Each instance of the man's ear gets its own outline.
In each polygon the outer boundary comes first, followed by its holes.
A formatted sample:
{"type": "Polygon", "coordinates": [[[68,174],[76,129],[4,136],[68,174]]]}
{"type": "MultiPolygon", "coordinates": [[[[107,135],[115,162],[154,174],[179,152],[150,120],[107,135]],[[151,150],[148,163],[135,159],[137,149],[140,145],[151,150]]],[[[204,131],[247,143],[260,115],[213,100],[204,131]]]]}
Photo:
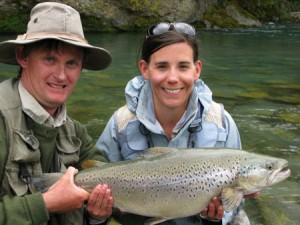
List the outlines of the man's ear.
{"type": "Polygon", "coordinates": [[[149,74],[148,65],[146,61],[144,60],[140,60],[139,63],[139,68],[141,73],[145,80],[149,80],[149,74]]]}
{"type": "Polygon", "coordinates": [[[202,63],[199,59],[195,64],[196,72],[194,78],[194,80],[196,80],[200,78],[200,76],[202,69],[202,63]]]}
{"type": "Polygon", "coordinates": [[[24,66],[26,67],[27,62],[27,58],[23,56],[23,51],[24,47],[20,45],[17,45],[15,49],[15,51],[16,59],[19,65],[23,68],[24,66]]]}

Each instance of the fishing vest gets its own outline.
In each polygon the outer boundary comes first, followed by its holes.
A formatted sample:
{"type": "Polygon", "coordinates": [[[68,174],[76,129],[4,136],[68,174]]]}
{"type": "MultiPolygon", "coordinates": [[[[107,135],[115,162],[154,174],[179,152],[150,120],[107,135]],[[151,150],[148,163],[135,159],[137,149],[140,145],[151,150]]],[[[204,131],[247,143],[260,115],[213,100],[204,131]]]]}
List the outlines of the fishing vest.
{"type": "MultiPolygon", "coordinates": [[[[178,139],[173,145],[167,147],[181,148],[194,148],[217,147],[224,147],[226,142],[228,133],[225,126],[225,118],[223,105],[218,103],[212,102],[210,107],[202,118],[201,105],[199,101],[197,115],[193,122],[190,125],[186,132],[183,132],[178,139]]],[[[114,118],[116,126],[118,142],[120,145],[121,153],[124,159],[133,159],[139,156],[143,150],[157,145],[153,144],[152,141],[159,134],[153,134],[144,127],[137,118],[135,114],[130,111],[126,104],[114,113],[114,118]]],[[[161,146],[166,147],[168,146],[161,146]]]]}
{"type": "MultiPolygon", "coordinates": [[[[22,111],[21,101],[19,96],[18,87],[18,79],[11,79],[0,83],[0,108],[4,121],[6,130],[7,146],[0,147],[7,150],[7,160],[4,169],[1,186],[1,193],[13,196],[23,196],[34,192],[30,182],[31,176],[42,174],[42,169],[40,160],[41,154],[39,147],[39,141],[36,137],[32,129],[29,129],[26,120],[25,115],[22,111]]],[[[68,117],[66,123],[56,130],[56,151],[57,157],[54,157],[54,172],[65,172],[66,168],[64,165],[71,165],[75,163],[79,160],[79,150],[81,145],[81,141],[76,136],[75,126],[73,121],[68,117]]],[[[84,224],[79,222],[78,221],[78,215],[83,215],[82,212],[69,213],[68,216],[55,216],[56,218],[50,216],[50,222],[45,224],[61,224],[65,225],[74,224],[84,224]],[[56,221],[52,223],[51,220],[56,221]]]]}

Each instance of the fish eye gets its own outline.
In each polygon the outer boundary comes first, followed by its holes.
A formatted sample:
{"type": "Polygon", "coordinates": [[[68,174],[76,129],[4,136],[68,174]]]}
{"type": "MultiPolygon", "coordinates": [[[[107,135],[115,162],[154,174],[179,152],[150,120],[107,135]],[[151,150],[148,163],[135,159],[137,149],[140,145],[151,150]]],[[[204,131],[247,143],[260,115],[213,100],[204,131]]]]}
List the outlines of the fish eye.
{"type": "Polygon", "coordinates": [[[273,166],[270,162],[266,164],[266,169],[271,170],[273,169],[273,166]]]}

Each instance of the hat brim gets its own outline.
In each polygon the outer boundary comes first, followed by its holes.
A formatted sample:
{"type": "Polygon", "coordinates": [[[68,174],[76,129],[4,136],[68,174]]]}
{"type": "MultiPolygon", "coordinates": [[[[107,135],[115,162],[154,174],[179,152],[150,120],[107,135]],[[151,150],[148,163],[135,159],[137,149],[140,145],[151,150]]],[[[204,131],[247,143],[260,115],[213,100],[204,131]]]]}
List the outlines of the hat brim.
{"type": "Polygon", "coordinates": [[[18,65],[15,54],[15,47],[18,45],[24,45],[47,39],[53,39],[61,41],[65,43],[84,48],[85,50],[85,58],[83,64],[83,68],[90,70],[102,70],[108,67],[112,60],[111,54],[106,50],[102,48],[93,46],[89,44],[62,38],[55,36],[47,36],[49,37],[35,39],[25,40],[11,40],[5,41],[0,43],[0,62],[7,64],[18,65]]]}

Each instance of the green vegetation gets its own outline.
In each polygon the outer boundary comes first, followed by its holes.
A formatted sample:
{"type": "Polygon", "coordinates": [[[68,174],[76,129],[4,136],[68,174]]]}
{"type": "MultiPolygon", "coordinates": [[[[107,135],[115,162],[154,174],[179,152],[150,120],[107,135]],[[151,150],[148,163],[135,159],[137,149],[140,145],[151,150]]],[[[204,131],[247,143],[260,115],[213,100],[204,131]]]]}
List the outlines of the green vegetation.
{"type": "Polygon", "coordinates": [[[107,22],[103,22],[100,18],[92,17],[94,16],[89,16],[81,15],[83,26],[86,32],[106,32],[125,31],[129,31],[144,30],[144,28],[161,20],[158,16],[158,0],[123,0],[118,3],[121,5],[126,5],[126,8],[122,8],[126,11],[130,11],[133,17],[131,23],[121,26],[120,24],[117,28],[111,24],[107,22]]]}
{"type": "Polygon", "coordinates": [[[125,5],[129,5],[129,8],[133,10],[131,11],[152,11],[156,12],[158,7],[158,1],[156,0],[124,0],[125,5]]]}
{"type": "Polygon", "coordinates": [[[143,16],[139,17],[136,17],[134,21],[132,26],[128,29],[126,30],[132,31],[136,31],[136,30],[140,31],[144,31],[145,29],[145,27],[149,27],[149,26],[158,22],[160,22],[160,19],[157,17],[144,17],[146,16],[142,17],[143,16]]]}
{"type": "Polygon", "coordinates": [[[212,8],[204,14],[203,19],[210,22],[211,23],[211,27],[225,27],[230,28],[239,27],[238,23],[232,18],[227,14],[221,6],[216,6],[212,8]]]}
{"type": "MultiPolygon", "coordinates": [[[[98,9],[100,3],[95,1],[86,5],[89,15],[82,13],[82,22],[86,32],[104,32],[127,31],[134,31],[144,29],[149,26],[149,25],[165,19],[161,17],[160,6],[160,2],[163,0],[120,0],[117,5],[109,1],[106,3],[101,3],[105,9],[109,16],[104,18],[93,16],[93,11],[98,9]],[[127,22],[123,25],[116,25],[111,21],[114,15],[114,11],[120,12],[121,17],[123,12],[125,18],[127,15],[127,22]]],[[[206,23],[210,23],[212,27],[221,27],[231,28],[244,27],[228,15],[225,9],[229,5],[234,5],[235,7],[241,14],[262,22],[275,22],[296,21],[290,16],[290,12],[295,11],[300,11],[300,0],[254,0],[250,1],[246,0],[223,0],[203,14],[203,18],[196,18],[193,24],[198,28],[207,26],[206,23]]],[[[29,15],[30,8],[26,8],[25,4],[12,9],[12,11],[6,10],[0,11],[0,31],[3,33],[20,33],[25,32],[29,15]]]]}
{"type": "Polygon", "coordinates": [[[122,0],[124,5],[128,5],[126,7],[129,11],[133,11],[134,17],[134,18],[130,24],[126,27],[122,27],[121,29],[125,31],[129,31],[144,30],[144,28],[161,20],[158,16],[159,1],[157,0],[122,0]]]}
{"type": "MultiPolygon", "coordinates": [[[[283,0],[250,0],[252,1],[244,0],[235,0],[238,5],[239,5],[246,10],[252,13],[260,20],[263,21],[275,21],[287,19],[289,13],[291,9],[291,5],[293,1],[283,0]]],[[[295,4],[297,2],[294,0],[295,4]]]]}
{"type": "Polygon", "coordinates": [[[290,6],[292,11],[300,11],[300,1],[298,0],[290,0],[290,6]]]}
{"type": "Polygon", "coordinates": [[[27,26],[27,22],[23,22],[29,20],[29,11],[27,10],[22,7],[19,9],[18,16],[16,16],[16,12],[10,12],[6,11],[1,13],[0,16],[0,31],[3,33],[19,33],[26,32],[27,26]]]}
{"type": "Polygon", "coordinates": [[[237,23],[234,19],[229,16],[224,9],[230,4],[235,6],[241,14],[245,15],[251,18],[256,19],[262,22],[268,22],[270,21],[275,22],[282,21],[282,22],[291,20],[290,16],[290,12],[296,10],[300,10],[300,2],[296,0],[255,0],[251,1],[245,0],[224,0],[215,6],[205,13],[203,19],[210,22],[212,27],[224,27],[229,28],[244,27],[237,23]]]}
{"type": "Polygon", "coordinates": [[[100,19],[95,17],[89,16],[87,16],[81,15],[82,23],[84,30],[84,32],[113,32],[118,30],[113,26],[107,23],[106,23],[100,19]]]}

